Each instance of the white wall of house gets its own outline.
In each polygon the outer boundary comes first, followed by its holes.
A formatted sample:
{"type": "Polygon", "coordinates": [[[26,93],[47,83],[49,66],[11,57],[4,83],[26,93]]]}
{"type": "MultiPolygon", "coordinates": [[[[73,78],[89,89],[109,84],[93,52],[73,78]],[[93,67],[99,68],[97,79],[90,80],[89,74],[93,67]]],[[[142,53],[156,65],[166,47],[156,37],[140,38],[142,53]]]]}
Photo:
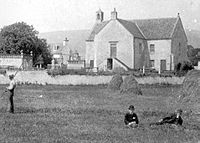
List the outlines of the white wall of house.
{"type": "Polygon", "coordinates": [[[0,65],[1,67],[14,66],[12,67],[18,68],[22,65],[23,59],[23,57],[19,56],[0,56],[0,65]]]}
{"type": "Polygon", "coordinates": [[[166,60],[166,70],[170,70],[170,68],[171,62],[170,64],[171,58],[170,59],[171,55],[171,40],[148,40],[147,43],[148,43],[148,47],[150,56],[150,60],[154,60],[155,63],[153,64],[155,65],[154,68],[159,71],[160,69],[161,60],[166,60]],[[155,45],[155,52],[153,53],[150,52],[150,45],[153,44],[155,45]]]}
{"type": "Polygon", "coordinates": [[[110,43],[112,42],[116,42],[117,44],[117,59],[118,59],[129,67],[132,68],[133,68],[134,63],[133,58],[134,53],[133,48],[133,35],[128,32],[117,20],[112,20],[96,35],[94,41],[95,53],[95,63],[97,67],[100,65],[102,65],[107,58],[110,58],[110,43]]]}
{"type": "Polygon", "coordinates": [[[92,41],[86,41],[86,54],[85,59],[86,63],[86,67],[89,67],[90,65],[90,60],[94,60],[94,53],[95,55],[94,50],[94,42],[92,41]]]}

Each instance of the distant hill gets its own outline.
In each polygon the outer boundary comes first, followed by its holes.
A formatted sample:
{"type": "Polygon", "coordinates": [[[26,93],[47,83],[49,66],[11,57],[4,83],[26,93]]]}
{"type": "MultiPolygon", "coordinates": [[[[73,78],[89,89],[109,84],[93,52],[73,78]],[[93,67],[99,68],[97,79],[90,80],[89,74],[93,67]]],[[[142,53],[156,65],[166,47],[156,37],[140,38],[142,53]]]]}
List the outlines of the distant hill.
{"type": "Polygon", "coordinates": [[[200,31],[196,30],[190,30],[186,29],[186,31],[185,29],[188,40],[188,45],[191,45],[195,48],[200,48],[200,31]]]}
{"type": "MultiPolygon", "coordinates": [[[[40,32],[39,37],[47,39],[47,43],[50,44],[62,44],[63,40],[67,37],[67,38],[69,41],[69,45],[70,49],[75,50],[77,50],[84,59],[85,55],[85,41],[89,35],[90,31],[91,30],[73,30],[69,31],[59,31],[51,32],[41,33],[40,32]]],[[[188,40],[188,44],[192,45],[195,48],[200,48],[200,31],[196,30],[187,30],[186,28],[186,33],[188,40]]]]}
{"type": "Polygon", "coordinates": [[[85,41],[89,35],[90,31],[91,30],[72,30],[68,31],[56,31],[52,32],[40,33],[39,36],[41,38],[47,39],[47,43],[51,45],[52,44],[56,44],[60,45],[62,44],[64,39],[67,37],[67,38],[69,41],[68,46],[69,44],[69,48],[73,50],[77,50],[82,57],[86,56],[85,55],[85,50],[86,44],[85,46],[85,41]]]}

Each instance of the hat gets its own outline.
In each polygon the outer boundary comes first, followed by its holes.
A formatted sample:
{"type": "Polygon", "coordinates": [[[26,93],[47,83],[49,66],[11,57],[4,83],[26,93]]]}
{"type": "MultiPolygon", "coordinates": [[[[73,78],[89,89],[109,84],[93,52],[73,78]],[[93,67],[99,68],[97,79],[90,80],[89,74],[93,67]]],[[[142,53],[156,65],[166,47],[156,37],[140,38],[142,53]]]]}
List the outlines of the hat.
{"type": "Polygon", "coordinates": [[[183,112],[182,109],[178,109],[177,108],[176,113],[182,113],[183,112]]]}
{"type": "Polygon", "coordinates": [[[14,78],[14,75],[12,74],[8,76],[10,77],[8,78],[14,78]]]}
{"type": "Polygon", "coordinates": [[[136,108],[132,105],[130,105],[128,109],[130,110],[134,110],[136,108]]]}

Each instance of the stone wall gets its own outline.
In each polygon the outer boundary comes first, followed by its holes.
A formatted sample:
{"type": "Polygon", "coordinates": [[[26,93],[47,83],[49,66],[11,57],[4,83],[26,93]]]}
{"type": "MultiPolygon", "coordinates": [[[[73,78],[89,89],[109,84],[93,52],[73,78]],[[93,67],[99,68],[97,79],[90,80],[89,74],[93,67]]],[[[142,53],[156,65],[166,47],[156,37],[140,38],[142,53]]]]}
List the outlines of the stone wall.
{"type": "Polygon", "coordinates": [[[32,69],[33,63],[32,56],[26,55],[20,54],[22,55],[0,55],[0,68],[10,68],[8,67],[17,68],[22,68],[26,70],[28,70],[32,69]]]}
{"type": "MultiPolygon", "coordinates": [[[[46,84],[65,85],[93,85],[104,84],[108,84],[112,78],[112,76],[96,76],[76,75],[69,75],[52,77],[48,75],[46,71],[19,71],[16,76],[15,79],[18,83],[26,83],[37,84],[41,84],[45,85],[46,84]]],[[[140,78],[136,78],[139,84],[182,84],[184,77],[142,77],[140,78]]],[[[7,74],[6,76],[0,75],[0,84],[9,84],[8,75],[13,74],[15,74],[15,72],[7,72],[7,74]]]]}

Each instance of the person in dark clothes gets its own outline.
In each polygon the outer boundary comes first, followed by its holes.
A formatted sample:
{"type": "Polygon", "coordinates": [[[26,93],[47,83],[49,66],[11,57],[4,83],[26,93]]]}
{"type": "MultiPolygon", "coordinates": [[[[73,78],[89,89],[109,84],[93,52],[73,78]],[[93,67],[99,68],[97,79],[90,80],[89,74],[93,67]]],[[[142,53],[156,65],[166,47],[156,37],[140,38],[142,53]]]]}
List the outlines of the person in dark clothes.
{"type": "Polygon", "coordinates": [[[182,111],[183,110],[180,109],[176,110],[176,112],[170,116],[164,118],[158,121],[160,122],[156,123],[156,125],[171,124],[176,125],[180,125],[180,127],[183,123],[183,119],[181,118],[182,112],[182,111]]]}
{"type": "Polygon", "coordinates": [[[9,99],[10,104],[9,111],[10,113],[14,113],[14,101],[13,103],[14,90],[16,86],[16,84],[14,80],[14,75],[9,75],[10,82],[8,88],[7,86],[7,90],[8,90],[10,94],[9,99]]]}
{"type": "Polygon", "coordinates": [[[124,122],[126,126],[127,125],[129,127],[133,127],[134,128],[138,126],[139,122],[138,118],[136,114],[135,112],[134,114],[135,108],[133,105],[130,105],[128,109],[128,113],[125,114],[124,122]]]}

